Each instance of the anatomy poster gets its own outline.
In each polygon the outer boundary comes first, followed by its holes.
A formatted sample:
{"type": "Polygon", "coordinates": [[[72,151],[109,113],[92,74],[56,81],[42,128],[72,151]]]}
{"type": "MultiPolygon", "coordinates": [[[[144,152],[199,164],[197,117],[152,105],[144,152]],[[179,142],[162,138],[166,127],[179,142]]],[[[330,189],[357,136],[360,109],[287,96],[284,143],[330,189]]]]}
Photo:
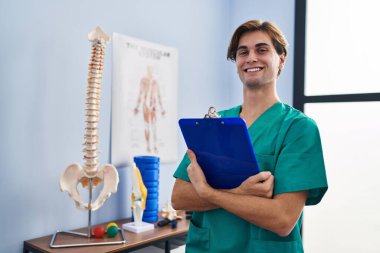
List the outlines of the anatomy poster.
{"type": "Polygon", "coordinates": [[[112,163],[117,166],[132,162],[134,156],[147,155],[159,156],[161,162],[175,162],[177,158],[177,77],[178,53],[177,49],[114,33],[113,38],[113,63],[112,86],[112,163]]]}

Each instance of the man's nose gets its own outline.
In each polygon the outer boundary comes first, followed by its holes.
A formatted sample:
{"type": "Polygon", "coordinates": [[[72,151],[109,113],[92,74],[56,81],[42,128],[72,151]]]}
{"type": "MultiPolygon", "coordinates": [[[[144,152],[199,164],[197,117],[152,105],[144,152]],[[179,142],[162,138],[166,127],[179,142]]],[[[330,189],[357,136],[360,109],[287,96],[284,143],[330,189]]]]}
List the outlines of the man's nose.
{"type": "Polygon", "coordinates": [[[247,60],[247,63],[256,62],[257,62],[257,57],[256,53],[252,50],[250,50],[248,56],[246,60],[247,60]]]}

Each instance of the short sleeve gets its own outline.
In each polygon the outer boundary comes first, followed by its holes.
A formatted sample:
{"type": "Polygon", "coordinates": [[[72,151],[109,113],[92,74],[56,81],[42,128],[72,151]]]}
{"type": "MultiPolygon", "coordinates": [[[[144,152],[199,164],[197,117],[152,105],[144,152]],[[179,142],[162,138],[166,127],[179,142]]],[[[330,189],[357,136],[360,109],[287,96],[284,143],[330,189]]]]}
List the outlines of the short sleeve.
{"type": "Polygon", "coordinates": [[[303,118],[294,121],[288,129],[281,148],[276,165],[274,174],[275,178],[275,185],[274,194],[279,194],[289,192],[302,191],[307,190],[309,194],[305,205],[314,205],[320,202],[328,188],[322,149],[319,131],[315,122],[309,118],[303,118]]]}
{"type": "Polygon", "coordinates": [[[175,172],[173,176],[176,178],[178,178],[188,182],[190,182],[187,171],[187,167],[189,166],[190,162],[190,160],[187,154],[185,154],[181,162],[175,172]]]}

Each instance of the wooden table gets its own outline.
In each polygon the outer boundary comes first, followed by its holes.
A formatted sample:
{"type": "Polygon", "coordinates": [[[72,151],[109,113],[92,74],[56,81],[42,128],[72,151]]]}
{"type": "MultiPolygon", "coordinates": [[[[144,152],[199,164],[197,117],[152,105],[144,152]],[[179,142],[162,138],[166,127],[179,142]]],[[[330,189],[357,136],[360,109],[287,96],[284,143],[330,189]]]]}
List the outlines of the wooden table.
{"type": "MultiPolygon", "coordinates": [[[[93,253],[130,252],[146,247],[159,242],[165,242],[165,252],[170,252],[170,240],[179,237],[181,237],[187,234],[189,225],[189,220],[179,220],[176,228],[173,228],[169,225],[162,227],[155,226],[155,229],[150,231],[144,232],[138,234],[127,231],[124,230],[126,240],[126,244],[99,246],[91,246],[63,248],[50,248],[49,244],[52,238],[52,235],[42,237],[30,240],[24,241],[24,247],[23,252],[27,253],[31,252],[36,253],[63,253],[67,252],[74,253],[80,253],[89,252],[93,253]]],[[[120,231],[116,238],[108,238],[106,234],[103,239],[89,238],[82,237],[66,234],[60,234],[56,237],[55,244],[65,244],[89,242],[110,241],[116,241],[121,240],[120,231]]],[[[130,222],[130,219],[116,221],[116,222],[120,228],[124,223],[130,222]]],[[[88,228],[82,228],[74,231],[86,233],[88,228]]],[[[100,225],[108,225],[106,223],[100,225]]]]}

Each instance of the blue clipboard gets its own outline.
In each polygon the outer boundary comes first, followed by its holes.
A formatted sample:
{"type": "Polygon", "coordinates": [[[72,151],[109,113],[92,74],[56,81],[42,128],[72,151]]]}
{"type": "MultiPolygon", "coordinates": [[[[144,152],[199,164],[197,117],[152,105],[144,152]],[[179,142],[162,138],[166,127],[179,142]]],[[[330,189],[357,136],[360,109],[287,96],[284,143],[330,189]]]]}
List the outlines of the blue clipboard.
{"type": "Polygon", "coordinates": [[[213,187],[219,189],[230,189],[238,186],[249,177],[259,172],[259,169],[252,145],[250,140],[245,122],[242,118],[207,118],[203,119],[179,119],[179,125],[188,148],[194,151],[197,157],[197,161],[203,170],[207,181],[213,187]]]}

